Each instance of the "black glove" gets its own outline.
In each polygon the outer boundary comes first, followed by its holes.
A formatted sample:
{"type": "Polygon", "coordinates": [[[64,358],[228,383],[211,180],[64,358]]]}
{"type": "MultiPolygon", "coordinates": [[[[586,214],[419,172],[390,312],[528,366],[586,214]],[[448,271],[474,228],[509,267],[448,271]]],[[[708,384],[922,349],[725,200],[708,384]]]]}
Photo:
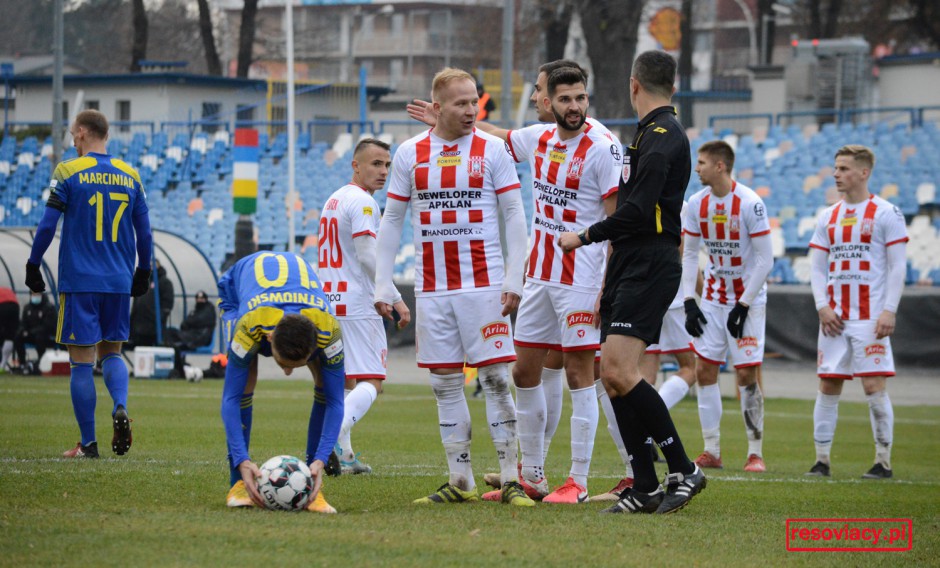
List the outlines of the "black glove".
{"type": "Polygon", "coordinates": [[[749,311],[749,307],[737,302],[734,306],[729,314],[727,324],[727,328],[732,337],[740,340],[743,336],[743,328],[749,311]]]}
{"type": "Polygon", "coordinates": [[[32,292],[37,293],[44,292],[46,288],[42,275],[40,266],[31,263],[27,261],[26,266],[26,277],[25,282],[27,286],[32,292]]]}
{"type": "Polygon", "coordinates": [[[151,270],[145,269],[139,267],[135,270],[131,290],[131,296],[136,297],[142,296],[149,290],[150,284],[151,270]]]}
{"type": "Polygon", "coordinates": [[[690,298],[684,301],[684,307],[686,315],[686,320],[685,327],[688,333],[695,337],[700,337],[703,333],[703,329],[702,325],[708,323],[698,305],[694,299],[690,298]]]}

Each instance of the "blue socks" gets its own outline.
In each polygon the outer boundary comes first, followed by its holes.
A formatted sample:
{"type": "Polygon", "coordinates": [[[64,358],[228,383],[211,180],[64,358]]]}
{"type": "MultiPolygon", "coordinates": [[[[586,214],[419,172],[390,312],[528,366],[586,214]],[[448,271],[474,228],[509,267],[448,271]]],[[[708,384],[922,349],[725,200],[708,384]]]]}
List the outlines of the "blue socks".
{"type": "Polygon", "coordinates": [[[121,355],[117,353],[113,353],[106,356],[102,361],[102,370],[105,384],[113,401],[112,417],[117,410],[118,406],[123,406],[127,410],[128,385],[129,381],[127,367],[124,362],[121,355]]]}
{"type": "Polygon", "coordinates": [[[86,446],[96,441],[95,424],[96,392],[93,375],[93,363],[78,363],[70,360],[71,370],[70,391],[75,416],[81,432],[81,445],[86,446]]]}
{"type": "MultiPolygon", "coordinates": [[[[242,394],[240,405],[240,412],[242,431],[246,448],[250,447],[250,437],[252,425],[253,409],[253,393],[242,394]]],[[[231,456],[229,456],[230,472],[230,486],[233,486],[237,481],[241,480],[240,470],[232,465],[231,456]]]]}
{"type": "Polygon", "coordinates": [[[324,390],[319,387],[315,387],[314,392],[314,401],[309,422],[308,429],[306,456],[306,462],[308,466],[315,459],[315,455],[318,448],[323,429],[326,412],[326,399],[324,390]]]}

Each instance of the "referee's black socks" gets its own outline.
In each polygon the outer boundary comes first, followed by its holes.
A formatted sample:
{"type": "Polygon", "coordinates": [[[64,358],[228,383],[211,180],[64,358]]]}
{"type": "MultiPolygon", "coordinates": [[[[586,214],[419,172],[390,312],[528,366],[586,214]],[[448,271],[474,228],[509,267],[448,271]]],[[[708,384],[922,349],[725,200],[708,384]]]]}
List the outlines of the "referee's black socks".
{"type": "MultiPolygon", "coordinates": [[[[623,396],[610,398],[618,421],[618,425],[629,427],[634,422],[643,436],[649,435],[659,447],[668,464],[669,471],[690,474],[694,472],[695,466],[688,458],[668,410],[658,392],[646,380],[641,380],[630,392],[623,396]],[[623,411],[628,406],[632,413],[623,411]],[[624,423],[620,422],[622,413],[624,417],[624,423]]],[[[639,451],[646,454],[645,460],[639,457],[639,461],[649,460],[652,468],[652,461],[646,446],[632,447],[626,443],[628,436],[622,432],[622,436],[629,452],[636,463],[639,451]]],[[[630,436],[631,441],[635,441],[638,437],[630,436]]],[[[638,473],[634,468],[634,474],[638,473]]]]}

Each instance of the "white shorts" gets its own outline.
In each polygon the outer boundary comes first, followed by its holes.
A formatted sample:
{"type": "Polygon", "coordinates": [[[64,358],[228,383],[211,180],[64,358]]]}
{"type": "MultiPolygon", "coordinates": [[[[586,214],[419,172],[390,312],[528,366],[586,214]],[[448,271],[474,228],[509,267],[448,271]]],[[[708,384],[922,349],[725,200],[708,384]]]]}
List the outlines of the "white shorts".
{"type": "Polygon", "coordinates": [[[594,326],[595,321],[594,308],[599,292],[587,292],[536,283],[530,280],[525,283],[522,299],[518,310],[514,340],[515,345],[523,347],[545,348],[567,352],[599,349],[600,330],[594,326]]]}
{"type": "Polygon", "coordinates": [[[875,331],[877,320],[863,320],[861,321],[844,321],[845,326],[841,335],[836,337],[828,337],[823,334],[821,328],[818,337],[817,372],[820,378],[852,379],[854,377],[877,376],[895,376],[895,370],[891,346],[889,338],[877,339],[875,331]]]}
{"type": "Polygon", "coordinates": [[[501,290],[487,290],[437,296],[419,296],[416,300],[416,345],[418,366],[424,368],[453,367],[479,367],[498,363],[515,361],[516,357],[512,344],[512,329],[509,317],[502,317],[501,290]]]}
{"type": "Polygon", "coordinates": [[[685,314],[683,305],[668,310],[664,318],[659,343],[650,345],[646,350],[646,353],[655,354],[668,354],[691,351],[692,338],[685,329],[685,314]]]}
{"type": "Polygon", "coordinates": [[[338,317],[343,337],[346,378],[351,380],[374,379],[385,380],[387,371],[387,339],[382,318],[352,319],[338,317]]]}
{"type": "Polygon", "coordinates": [[[700,359],[708,363],[719,365],[723,364],[727,355],[734,367],[739,368],[761,365],[764,356],[766,306],[751,306],[744,324],[744,333],[741,339],[734,339],[727,330],[727,320],[733,306],[718,306],[702,302],[701,309],[708,323],[703,325],[703,335],[692,340],[693,349],[700,359]]]}

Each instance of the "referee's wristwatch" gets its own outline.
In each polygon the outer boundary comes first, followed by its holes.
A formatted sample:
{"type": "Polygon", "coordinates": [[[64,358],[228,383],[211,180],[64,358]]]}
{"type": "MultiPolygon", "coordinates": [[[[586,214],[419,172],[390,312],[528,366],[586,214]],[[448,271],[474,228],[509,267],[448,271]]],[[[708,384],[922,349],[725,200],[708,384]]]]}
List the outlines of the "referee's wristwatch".
{"type": "Polygon", "coordinates": [[[591,244],[588,233],[588,227],[585,227],[580,231],[576,233],[580,241],[582,246],[591,244]]]}

